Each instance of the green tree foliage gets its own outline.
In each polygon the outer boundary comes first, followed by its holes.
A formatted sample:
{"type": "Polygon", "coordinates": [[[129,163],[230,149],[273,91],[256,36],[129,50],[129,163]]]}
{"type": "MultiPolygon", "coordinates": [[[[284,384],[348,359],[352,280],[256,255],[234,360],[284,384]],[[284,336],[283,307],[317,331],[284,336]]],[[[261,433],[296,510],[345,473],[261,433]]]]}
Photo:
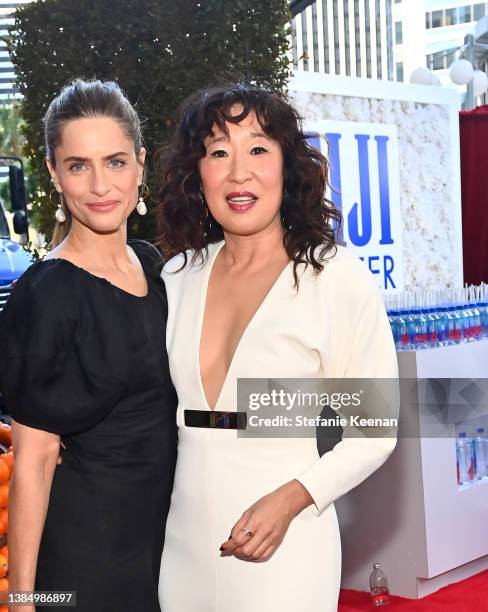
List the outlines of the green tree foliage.
{"type": "MultiPolygon", "coordinates": [[[[20,106],[18,102],[11,102],[13,103],[0,106],[0,156],[11,156],[23,158],[26,141],[22,133],[25,125],[20,113],[20,106]]],[[[24,157],[24,172],[26,180],[26,190],[28,201],[35,200],[38,188],[35,177],[29,170],[29,162],[24,157]]],[[[11,209],[10,192],[10,186],[8,178],[0,183],[0,198],[7,209],[11,209]]],[[[31,209],[30,216],[34,223],[36,222],[34,211],[31,209]]]]}
{"type": "MultiPolygon", "coordinates": [[[[48,199],[51,187],[45,166],[41,119],[50,101],[68,81],[75,77],[113,79],[118,82],[135,105],[144,123],[145,144],[149,154],[149,186],[152,194],[150,212],[154,213],[156,182],[152,165],[155,152],[166,143],[174,122],[177,107],[185,97],[199,88],[214,84],[244,80],[252,81],[279,90],[285,87],[289,72],[287,53],[289,12],[287,0],[268,0],[264,2],[249,0],[147,0],[108,2],[97,0],[40,0],[17,10],[15,23],[10,30],[8,45],[23,97],[21,113],[25,121],[23,131],[26,141],[24,152],[39,180],[41,188],[32,205],[38,213],[39,229],[48,236],[52,233],[54,206],[48,199]]],[[[152,238],[155,231],[154,214],[148,214],[144,219],[132,214],[130,234],[152,238]]]]}

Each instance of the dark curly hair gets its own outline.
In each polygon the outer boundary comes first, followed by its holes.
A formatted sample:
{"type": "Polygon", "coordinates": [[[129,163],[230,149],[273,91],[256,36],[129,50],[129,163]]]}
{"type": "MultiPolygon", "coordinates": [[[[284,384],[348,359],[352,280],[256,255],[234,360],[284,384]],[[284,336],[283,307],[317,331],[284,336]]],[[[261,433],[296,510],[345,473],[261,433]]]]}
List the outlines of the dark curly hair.
{"type": "Polygon", "coordinates": [[[201,197],[201,181],[198,161],[206,155],[204,141],[215,125],[228,134],[226,122],[237,124],[253,112],[266,135],[281,145],[284,163],[284,181],[281,211],[284,233],[284,247],[289,257],[294,263],[294,278],[298,286],[298,264],[311,265],[317,273],[323,269],[323,257],[336,246],[332,220],[339,226],[342,220],[341,213],[325,195],[329,166],[326,157],[309,143],[303,131],[301,117],[283,95],[245,84],[236,84],[226,87],[202,90],[185,101],[180,110],[180,118],[173,140],[160,155],[162,185],[159,192],[160,205],[158,215],[158,242],[165,259],[184,253],[184,268],[188,259],[186,250],[194,251],[193,261],[200,257],[203,262],[207,255],[207,245],[223,239],[223,230],[213,217],[201,197]],[[231,115],[232,108],[238,104],[243,110],[239,115],[231,115]]]}

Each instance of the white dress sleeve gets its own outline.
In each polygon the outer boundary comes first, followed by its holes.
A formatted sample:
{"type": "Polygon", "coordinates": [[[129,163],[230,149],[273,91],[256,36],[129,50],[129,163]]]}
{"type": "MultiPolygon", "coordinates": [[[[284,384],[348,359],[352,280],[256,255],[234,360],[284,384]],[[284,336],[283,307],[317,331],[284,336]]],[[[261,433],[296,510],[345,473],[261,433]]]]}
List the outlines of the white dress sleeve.
{"type": "MultiPolygon", "coordinates": [[[[389,323],[379,291],[372,276],[361,261],[342,248],[337,256],[337,261],[331,260],[328,265],[332,267],[316,277],[316,282],[322,282],[324,286],[323,298],[324,310],[331,319],[326,327],[329,331],[324,339],[321,355],[326,378],[340,379],[344,378],[367,379],[373,378],[394,379],[392,385],[396,387],[398,373],[396,353],[389,323]]],[[[334,501],[362,482],[384,463],[395,447],[396,435],[382,438],[364,437],[345,438],[297,477],[313,498],[315,506],[313,510],[318,516],[334,501]]],[[[388,411],[393,418],[398,416],[398,396],[394,393],[388,411]]]]}

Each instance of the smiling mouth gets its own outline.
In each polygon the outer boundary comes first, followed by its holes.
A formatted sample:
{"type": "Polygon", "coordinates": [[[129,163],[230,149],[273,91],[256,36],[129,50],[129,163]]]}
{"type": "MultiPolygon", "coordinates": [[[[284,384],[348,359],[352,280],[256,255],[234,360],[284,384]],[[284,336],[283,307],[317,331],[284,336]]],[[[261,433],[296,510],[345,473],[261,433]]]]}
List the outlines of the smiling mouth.
{"type": "Polygon", "coordinates": [[[258,199],[256,195],[250,192],[234,192],[226,195],[226,200],[230,208],[235,211],[239,212],[243,212],[247,210],[253,206],[258,199]]]}
{"type": "Polygon", "coordinates": [[[86,204],[88,208],[95,211],[104,212],[110,211],[117,206],[117,201],[104,201],[102,202],[91,202],[86,204]]]}

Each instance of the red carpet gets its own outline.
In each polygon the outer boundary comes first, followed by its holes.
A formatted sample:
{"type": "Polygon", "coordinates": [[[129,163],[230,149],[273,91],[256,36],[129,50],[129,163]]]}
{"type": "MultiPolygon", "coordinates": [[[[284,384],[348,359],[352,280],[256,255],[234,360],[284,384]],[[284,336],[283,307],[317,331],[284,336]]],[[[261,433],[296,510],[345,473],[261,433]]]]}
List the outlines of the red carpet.
{"type": "Polygon", "coordinates": [[[483,572],[461,582],[447,586],[432,594],[419,600],[415,600],[392,596],[390,605],[380,608],[375,608],[371,603],[369,593],[350,590],[342,590],[340,594],[338,612],[350,612],[380,610],[391,611],[400,610],[404,612],[488,612],[488,571],[483,572]]]}

